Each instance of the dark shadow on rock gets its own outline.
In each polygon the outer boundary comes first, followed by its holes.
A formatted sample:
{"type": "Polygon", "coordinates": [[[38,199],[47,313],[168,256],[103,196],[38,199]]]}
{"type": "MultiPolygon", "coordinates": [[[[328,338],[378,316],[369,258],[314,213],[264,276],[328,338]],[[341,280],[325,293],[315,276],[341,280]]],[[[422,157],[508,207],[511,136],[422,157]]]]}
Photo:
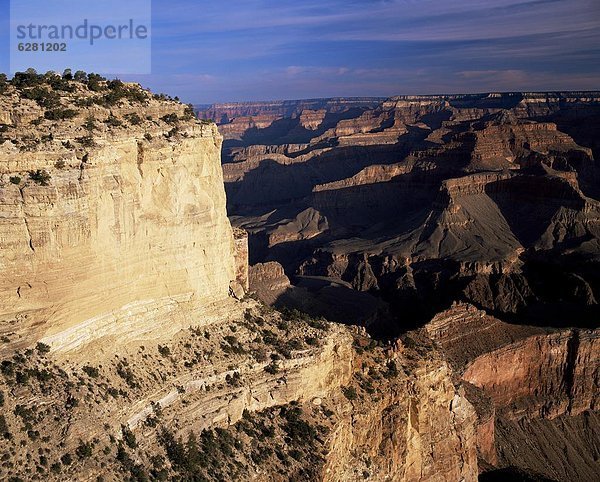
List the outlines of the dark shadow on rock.
{"type": "Polygon", "coordinates": [[[254,145],[270,145],[301,144],[308,143],[313,139],[322,135],[329,129],[333,128],[341,121],[360,117],[367,109],[355,107],[339,113],[330,112],[325,115],[322,122],[316,130],[308,129],[301,125],[301,121],[299,116],[291,117],[284,117],[274,120],[268,127],[262,128],[253,127],[246,130],[240,140],[226,140],[222,146],[226,149],[233,147],[242,147],[254,145]]]}
{"type": "Polygon", "coordinates": [[[478,478],[479,482],[558,482],[557,480],[548,478],[542,475],[528,472],[516,467],[508,467],[487,472],[480,474],[478,478]]]}
{"type": "Polygon", "coordinates": [[[485,187],[486,194],[497,204],[513,232],[524,247],[531,247],[550,226],[553,217],[562,206],[580,211],[583,207],[583,201],[577,193],[564,179],[544,176],[518,176],[512,178],[491,183],[485,187]]]}
{"type": "Polygon", "coordinates": [[[371,294],[357,291],[340,282],[334,280],[305,278],[299,280],[298,284],[288,289],[278,297],[274,304],[278,308],[296,309],[306,313],[313,317],[323,317],[331,321],[349,325],[367,326],[367,330],[376,320],[386,320],[390,318],[387,305],[379,299],[371,294]]]}

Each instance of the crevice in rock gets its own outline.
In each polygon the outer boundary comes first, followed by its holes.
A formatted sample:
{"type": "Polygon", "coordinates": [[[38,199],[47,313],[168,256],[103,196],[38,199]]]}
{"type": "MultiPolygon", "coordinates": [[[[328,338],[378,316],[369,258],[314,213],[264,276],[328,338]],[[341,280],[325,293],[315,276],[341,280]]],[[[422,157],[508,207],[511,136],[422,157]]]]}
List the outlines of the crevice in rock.
{"type": "Polygon", "coordinates": [[[143,146],[141,142],[137,142],[137,168],[141,178],[145,177],[144,176],[143,171],[141,167],[143,163],[144,159],[144,151],[143,146]]]}
{"type": "Polygon", "coordinates": [[[28,239],[28,244],[32,252],[35,252],[35,248],[34,247],[30,229],[27,219],[28,218],[24,218],[24,223],[27,231],[28,239]]]}
{"type": "Polygon", "coordinates": [[[576,365],[580,342],[579,330],[573,330],[572,335],[567,343],[567,350],[565,364],[564,383],[566,392],[569,398],[567,412],[570,413],[571,411],[574,399],[575,377],[575,373],[576,365]]]}

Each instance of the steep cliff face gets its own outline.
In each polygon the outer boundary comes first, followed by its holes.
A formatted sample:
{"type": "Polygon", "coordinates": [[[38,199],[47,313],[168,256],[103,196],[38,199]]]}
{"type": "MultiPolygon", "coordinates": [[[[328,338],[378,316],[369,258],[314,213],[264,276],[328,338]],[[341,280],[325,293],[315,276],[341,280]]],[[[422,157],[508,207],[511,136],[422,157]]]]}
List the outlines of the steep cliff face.
{"type": "Polygon", "coordinates": [[[362,369],[355,375],[354,386],[346,387],[344,392],[351,400],[351,406],[341,407],[344,416],[331,432],[331,447],[324,470],[324,480],[337,482],[369,479],[385,481],[439,481],[456,480],[477,481],[477,440],[475,411],[464,395],[464,389],[453,386],[451,369],[435,355],[419,355],[416,362],[411,362],[411,350],[403,346],[400,353],[394,353],[385,360],[375,364],[368,355],[362,357],[362,369]],[[350,394],[359,393],[355,400],[350,394]]]}
{"type": "MultiPolygon", "coordinates": [[[[374,107],[383,99],[377,98],[340,98],[336,99],[313,99],[301,100],[230,103],[215,104],[199,113],[200,118],[215,120],[218,124],[225,125],[233,121],[234,123],[240,118],[269,118],[272,122],[277,119],[290,118],[302,115],[304,111],[322,111],[334,113],[342,112],[352,108],[374,107]]],[[[314,119],[325,116],[317,114],[310,116],[314,119]]],[[[315,128],[320,122],[312,127],[315,128]]],[[[307,114],[303,114],[305,119],[307,114]]]]}
{"type": "Polygon", "coordinates": [[[481,355],[470,364],[463,374],[463,378],[481,388],[486,397],[490,398],[495,408],[494,453],[499,467],[514,466],[544,475],[552,480],[594,480],[600,476],[598,464],[598,448],[594,442],[600,432],[600,424],[598,418],[599,362],[598,331],[574,330],[542,335],[536,335],[481,355]]]}
{"type": "Polygon", "coordinates": [[[564,414],[577,415],[586,410],[598,410],[597,394],[600,383],[600,334],[596,331],[576,330],[536,336],[480,356],[470,364],[463,375],[464,380],[482,388],[492,399],[497,409],[503,413],[507,411],[510,418],[520,418],[524,416],[554,418],[564,414]]]}
{"type": "Polygon", "coordinates": [[[600,469],[597,464],[598,448],[591,440],[596,440],[600,427],[598,420],[598,392],[600,384],[599,331],[574,329],[558,331],[534,327],[509,325],[470,305],[456,304],[437,316],[425,326],[429,336],[440,344],[456,371],[468,385],[467,398],[476,408],[478,415],[478,449],[482,470],[490,471],[518,467],[522,470],[543,475],[551,480],[591,480],[599,477],[600,469]]]}
{"type": "MultiPolygon", "coordinates": [[[[295,118],[238,132],[238,141],[225,146],[223,169],[232,223],[248,230],[256,293],[270,304],[291,306],[365,328],[374,336],[386,339],[420,327],[435,341],[464,387],[463,395],[475,407],[477,452],[483,481],[517,476],[556,480],[594,480],[598,478],[598,359],[597,329],[600,316],[600,203],[598,154],[600,95],[597,91],[394,97],[368,110],[324,116],[311,108],[295,118]]],[[[405,449],[406,424],[394,409],[407,413],[406,398],[395,398],[397,387],[389,386],[383,398],[355,406],[352,428],[341,425],[338,446],[365,450],[362,465],[341,456],[337,465],[330,461],[332,478],[360,479],[361,470],[385,480],[390,466],[398,467],[397,477],[419,477],[394,457],[405,449]],[[391,434],[372,421],[381,419],[400,429],[391,434]],[[377,440],[378,455],[366,440],[377,440]],[[379,457],[370,467],[366,461],[379,457]]],[[[428,399],[430,420],[437,420],[436,401],[428,399]]],[[[450,481],[461,477],[454,472],[444,475],[450,481]]],[[[406,391],[425,393],[414,386],[406,391]]],[[[437,393],[435,400],[448,400],[437,393]]]]}
{"type": "Polygon", "coordinates": [[[56,350],[71,350],[97,337],[110,337],[114,341],[125,341],[149,335],[167,336],[195,321],[199,315],[217,315],[214,306],[227,300],[230,281],[235,279],[232,230],[227,220],[220,162],[221,137],[214,125],[183,121],[184,109],[180,104],[148,98],[146,106],[125,103],[108,108],[96,106],[82,108],[74,105],[77,99],[89,99],[91,94],[83,88],[64,97],[61,109],[76,107],[76,115],[69,122],[52,122],[42,117],[35,127],[14,112],[21,100],[17,94],[2,99],[4,109],[11,114],[10,139],[0,144],[0,220],[2,260],[0,266],[0,330],[14,348],[42,340],[56,350]]]}

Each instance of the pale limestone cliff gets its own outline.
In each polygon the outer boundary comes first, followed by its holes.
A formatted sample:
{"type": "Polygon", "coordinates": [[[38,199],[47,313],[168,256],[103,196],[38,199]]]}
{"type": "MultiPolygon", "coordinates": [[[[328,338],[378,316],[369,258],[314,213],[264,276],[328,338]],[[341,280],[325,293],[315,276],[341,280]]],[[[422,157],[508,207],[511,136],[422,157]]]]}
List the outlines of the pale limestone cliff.
{"type": "Polygon", "coordinates": [[[246,293],[249,289],[249,258],[248,237],[248,233],[242,229],[238,228],[234,228],[233,232],[234,238],[235,275],[237,283],[246,293]]]}
{"type": "Polygon", "coordinates": [[[202,319],[208,321],[223,314],[216,306],[228,300],[230,281],[235,279],[233,232],[226,217],[225,198],[220,161],[221,137],[214,125],[190,121],[170,125],[161,116],[182,114],[183,106],[176,103],[150,100],[142,107],[124,103],[109,109],[96,106],[78,110],[79,114],[69,122],[52,122],[42,119],[35,128],[18,118],[15,98],[2,99],[14,122],[14,142],[7,141],[0,145],[0,319],[0,332],[10,339],[11,346],[20,347],[42,340],[56,350],[71,350],[100,336],[123,342],[143,337],[167,336],[202,319]],[[34,182],[30,172],[45,171],[51,176],[47,182],[34,182]],[[126,129],[125,118],[136,111],[144,118],[126,129]],[[92,115],[97,126],[91,133],[81,124],[92,115]],[[18,146],[30,136],[45,136],[28,146],[18,146]],[[104,126],[102,122],[112,122],[116,126],[104,126]]]}

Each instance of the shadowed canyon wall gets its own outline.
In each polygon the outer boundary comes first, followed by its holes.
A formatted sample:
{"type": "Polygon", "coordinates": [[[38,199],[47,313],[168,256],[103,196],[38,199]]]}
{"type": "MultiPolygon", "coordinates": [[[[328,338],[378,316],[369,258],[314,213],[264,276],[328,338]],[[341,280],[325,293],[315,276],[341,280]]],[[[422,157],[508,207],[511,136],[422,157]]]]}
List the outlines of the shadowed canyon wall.
{"type": "MultiPolygon", "coordinates": [[[[295,286],[306,277],[320,277],[349,283],[356,290],[373,294],[389,303],[395,313],[403,312],[397,322],[371,327],[371,331],[394,333],[426,321],[459,298],[503,316],[538,324],[569,325],[568,318],[575,313],[578,325],[593,326],[598,315],[599,280],[596,274],[599,260],[600,216],[597,166],[594,156],[596,130],[575,128],[585,120],[592,123],[600,107],[600,94],[568,92],[435,96],[406,96],[389,99],[375,108],[331,113],[328,123],[312,116],[283,117],[271,126],[253,130],[224,146],[223,167],[231,222],[249,231],[250,263],[278,261],[295,286]]],[[[234,120],[219,127],[224,131],[234,120]]]]}

